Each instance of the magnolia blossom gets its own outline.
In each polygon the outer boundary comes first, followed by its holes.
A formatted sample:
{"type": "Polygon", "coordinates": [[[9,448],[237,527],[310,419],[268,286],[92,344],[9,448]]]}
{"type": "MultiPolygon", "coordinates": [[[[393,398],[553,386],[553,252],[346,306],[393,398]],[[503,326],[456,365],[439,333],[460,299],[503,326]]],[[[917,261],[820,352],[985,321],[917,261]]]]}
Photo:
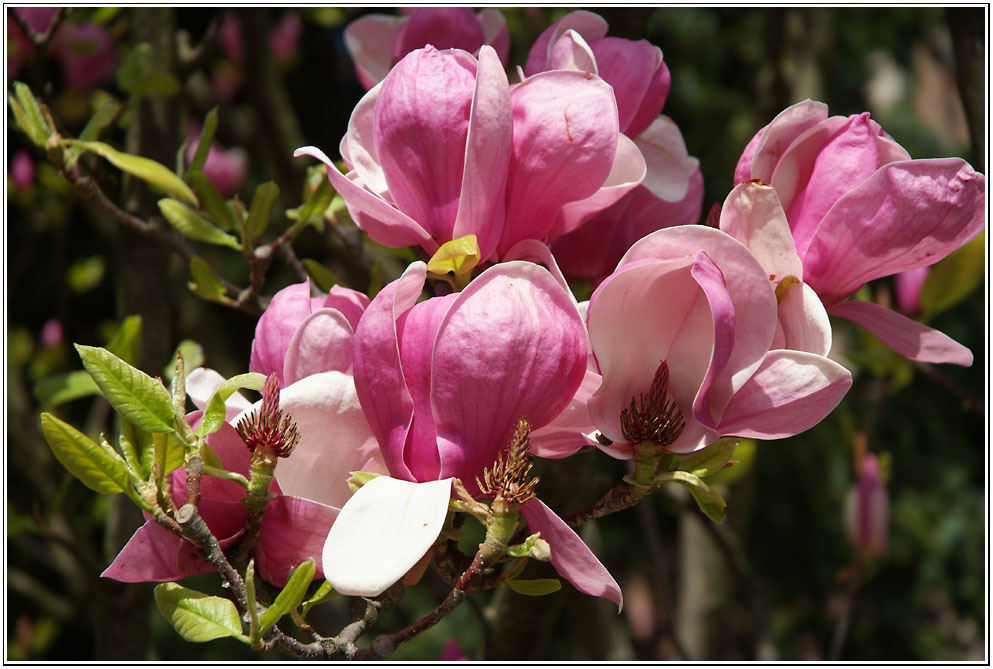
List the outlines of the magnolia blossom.
{"type": "MultiPolygon", "coordinates": [[[[117,63],[113,51],[113,39],[110,32],[103,26],[89,21],[67,23],[59,27],[52,40],[50,50],[60,63],[67,86],[79,90],[89,90],[115,74],[117,63]]],[[[8,15],[7,23],[8,49],[7,53],[8,79],[15,77],[25,61],[34,53],[34,46],[22,32],[16,22],[8,15]]],[[[21,7],[9,10],[18,13],[33,32],[40,35],[47,31],[58,10],[56,7],[21,7]]]]}
{"type": "MultiPolygon", "coordinates": [[[[270,491],[276,495],[265,507],[258,542],[251,552],[258,572],[263,579],[277,586],[285,584],[293,568],[311,558],[316,558],[318,576],[322,576],[320,558],[327,527],[333,523],[339,510],[311,500],[285,495],[278,482],[273,482],[270,491]]],[[[193,545],[155,522],[149,514],[145,513],[146,521],[135,533],[113,562],[101,575],[123,582],[172,581],[196,574],[215,571],[213,567],[199,555],[193,545]]],[[[201,497],[198,507],[199,513],[224,550],[232,548],[245,532],[247,510],[241,501],[246,489],[231,481],[204,476],[201,482],[201,497]]],[[[225,469],[247,476],[249,472],[251,453],[232,426],[224,424],[219,431],[207,437],[207,443],[218,456],[225,469]]],[[[178,469],[170,475],[171,492],[177,507],[185,503],[187,490],[185,469],[178,469]]],[[[195,427],[199,421],[199,411],[189,417],[195,427]]]]}
{"type": "Polygon", "coordinates": [[[475,233],[483,260],[502,255],[524,238],[547,242],[582,222],[559,224],[556,219],[567,205],[606,208],[638,184],[645,175],[645,163],[636,145],[618,132],[616,106],[611,88],[600,78],[578,71],[559,70],[536,74],[512,89],[493,48],[483,45],[478,60],[463,50],[439,51],[430,46],[407,54],[381,83],[369,91],[354,110],[340,148],[349,172],[342,176],[322,151],[310,146],[296,151],[325,161],[329,178],[358,225],[377,241],[388,246],[416,245],[433,254],[442,243],[475,233]]]}
{"type": "MultiPolygon", "coordinates": [[[[421,532],[422,525],[433,525],[445,519],[452,477],[458,477],[471,493],[480,494],[475,481],[506,447],[521,417],[536,429],[550,422],[569,402],[585,376],[588,342],[574,301],[554,276],[534,263],[514,261],[490,267],[461,292],[418,302],[426,277],[426,264],[417,261],[373,300],[356,329],[355,374],[357,392],[393,480],[376,479],[364,486],[342,511],[342,524],[331,529],[324,560],[343,566],[327,577],[339,591],[370,595],[380,593],[419,561],[440,531],[421,532]],[[385,557],[363,547],[395,532],[412,534],[419,539],[407,545],[396,543],[385,557]],[[365,490],[374,483],[381,497],[365,490]]],[[[524,502],[520,509],[532,532],[538,532],[551,546],[551,563],[581,591],[620,601],[620,589],[592,553],[566,524],[536,498],[524,502]]]]}
{"type": "Polygon", "coordinates": [[[844,301],[870,280],[933,264],[978,234],[985,226],[985,179],[960,158],[914,160],[865,113],[849,117],[829,116],[826,104],[806,100],[783,111],[751,140],[737,164],[735,183],[756,179],[774,186],[794,243],[793,253],[802,267],[802,280],[818,294],[829,314],[854,320],[902,356],[928,362],[948,362],[968,366],[973,362],[970,351],[945,335],[880,306],[862,301],[844,301]]]}
{"type": "MultiPolygon", "coordinates": [[[[228,198],[235,194],[243,184],[246,176],[248,160],[247,154],[242,148],[238,147],[231,149],[224,148],[215,142],[211,144],[201,170],[223,197],[228,198]]],[[[187,162],[192,161],[199,143],[201,131],[199,127],[194,124],[187,136],[187,144],[186,157],[187,162]]]]}
{"type": "Polygon", "coordinates": [[[771,348],[777,325],[777,299],[764,270],[747,248],[723,232],[703,226],[685,226],[661,230],[642,239],[629,250],[614,273],[596,289],[588,307],[589,337],[603,382],[589,401],[589,410],[602,435],[612,441],[614,450],[634,441],[622,423],[621,413],[658,383],[661,362],[668,366],[667,398],[674,403],[686,426],[666,448],[671,452],[688,453],[699,449],[726,435],[770,439],[783,438],[804,431],[823,419],[838,403],[851,385],[851,374],[835,362],[812,352],[771,348]]]}
{"type": "Polygon", "coordinates": [[[853,547],[858,553],[879,557],[885,552],[888,541],[889,500],[885,485],[882,480],[879,464],[875,455],[867,454],[862,459],[857,485],[846,494],[843,509],[843,522],[846,533],[853,547]]]}
{"type": "Polygon", "coordinates": [[[368,90],[385,78],[391,68],[405,56],[416,49],[431,45],[439,49],[453,48],[477,54],[484,44],[494,48],[502,64],[506,67],[510,46],[510,40],[503,14],[497,9],[485,9],[475,14],[472,9],[461,7],[419,7],[401,10],[401,15],[368,14],[352,22],[346,29],[344,35],[345,44],[352,58],[359,82],[368,90]]]}
{"type": "Polygon", "coordinates": [[[19,190],[26,190],[34,184],[35,176],[34,162],[30,154],[24,150],[20,150],[14,156],[11,162],[9,172],[15,188],[19,190]]]}

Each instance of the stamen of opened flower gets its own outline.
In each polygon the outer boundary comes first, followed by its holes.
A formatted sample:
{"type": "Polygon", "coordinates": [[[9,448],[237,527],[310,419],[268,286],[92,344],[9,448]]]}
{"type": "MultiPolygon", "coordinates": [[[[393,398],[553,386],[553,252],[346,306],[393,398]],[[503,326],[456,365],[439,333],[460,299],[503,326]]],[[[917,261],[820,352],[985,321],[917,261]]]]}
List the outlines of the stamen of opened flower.
{"type": "Polygon", "coordinates": [[[640,393],[638,399],[632,398],[630,408],[622,410],[620,418],[623,437],[630,443],[651,442],[666,448],[677,440],[685,425],[680,410],[674,401],[668,399],[669,371],[666,361],[662,361],[655,374],[648,395],[640,393]]]}
{"type": "Polygon", "coordinates": [[[279,410],[279,385],[278,374],[274,371],[268,377],[263,389],[263,400],[260,409],[253,412],[239,422],[236,429],[246,445],[253,453],[258,452],[260,447],[266,447],[279,457],[289,457],[299,441],[297,427],[291,416],[279,410]]]}

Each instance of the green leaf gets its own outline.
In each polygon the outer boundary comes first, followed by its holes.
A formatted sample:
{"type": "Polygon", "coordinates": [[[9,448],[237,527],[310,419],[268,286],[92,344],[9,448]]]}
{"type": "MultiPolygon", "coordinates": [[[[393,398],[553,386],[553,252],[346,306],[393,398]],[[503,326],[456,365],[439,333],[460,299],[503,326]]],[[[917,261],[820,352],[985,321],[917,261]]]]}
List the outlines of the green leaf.
{"type": "Polygon", "coordinates": [[[510,579],[505,582],[512,590],[522,595],[535,596],[540,596],[553,593],[561,589],[561,583],[558,579],[552,578],[550,579],[522,580],[518,579],[510,579]]]}
{"type": "Polygon", "coordinates": [[[183,445],[173,434],[159,433],[152,433],[152,439],[155,459],[160,465],[161,476],[165,476],[184,465],[185,461],[185,449],[183,445]]]}
{"type": "Polygon", "coordinates": [[[313,607],[319,604],[324,603],[338,596],[338,593],[333,588],[329,581],[325,581],[318,589],[312,597],[302,604],[301,616],[305,618],[313,607]]]}
{"type": "Polygon", "coordinates": [[[139,428],[127,420],[123,420],[121,426],[121,435],[120,440],[123,447],[126,440],[137,459],[138,465],[136,469],[142,479],[147,480],[151,472],[152,463],[154,459],[154,443],[151,434],[139,428]]]}
{"type": "Polygon", "coordinates": [[[163,370],[163,376],[167,381],[171,382],[175,373],[178,359],[178,354],[182,354],[184,361],[187,375],[193,370],[203,365],[205,359],[203,347],[197,342],[191,339],[184,339],[179,344],[175,350],[169,362],[163,370]]]}
{"type": "Polygon", "coordinates": [[[46,406],[53,406],[91,395],[99,393],[99,389],[89,374],[81,369],[71,372],[47,377],[36,383],[33,389],[34,394],[40,404],[46,406]]]}
{"type": "Polygon", "coordinates": [[[195,154],[186,172],[187,178],[194,172],[200,172],[205,164],[207,157],[217,126],[217,108],[215,105],[207,114],[204,120],[203,127],[195,154]]]}
{"type": "Polygon", "coordinates": [[[285,215],[292,220],[297,221],[294,227],[299,228],[313,222],[319,229],[323,226],[323,215],[331,205],[335,192],[326,176],[326,172],[322,167],[320,178],[317,187],[304,204],[297,208],[285,211],[285,215]]]}
{"type": "Polygon", "coordinates": [[[111,101],[104,104],[94,113],[81,133],[79,139],[85,141],[96,141],[101,133],[116,117],[122,105],[115,101],[111,101]]]}
{"type": "Polygon", "coordinates": [[[173,405],[169,393],[162,384],[104,349],[76,344],[76,348],[86,369],[91,375],[103,394],[115,409],[126,419],[151,432],[171,432],[173,428],[173,405]]]}
{"type": "Polygon", "coordinates": [[[28,86],[21,82],[15,81],[14,86],[16,101],[11,97],[11,105],[15,114],[15,118],[22,129],[37,146],[44,148],[52,131],[42,113],[39,105],[28,86]]]}
{"type": "Polygon", "coordinates": [[[117,150],[104,142],[91,142],[76,140],[65,140],[69,145],[93,152],[103,157],[116,167],[146,182],[153,188],[184,200],[192,204],[196,205],[196,197],[188,185],[173,172],[161,164],[145,157],[128,154],[117,150]]]}
{"type": "Polygon", "coordinates": [[[260,620],[263,634],[283,616],[298,607],[303,599],[309,586],[313,579],[316,569],[315,560],[311,559],[299,565],[293,572],[284,588],[277,596],[270,607],[263,613],[260,620]]]}
{"type": "Polygon", "coordinates": [[[318,286],[322,291],[327,292],[335,285],[341,283],[340,279],[324,265],[313,259],[305,258],[302,262],[318,286]]]}
{"type": "Polygon", "coordinates": [[[197,241],[224,246],[237,250],[241,250],[242,246],[235,237],[226,233],[177,200],[169,198],[164,198],[158,201],[158,206],[161,212],[171,225],[184,235],[197,241]]]}
{"type": "Polygon", "coordinates": [[[249,240],[257,238],[264,232],[268,225],[280,190],[272,180],[257,187],[254,194],[245,226],[245,238],[249,240]]]}
{"type": "Polygon", "coordinates": [[[105,257],[97,255],[78,259],[71,263],[66,270],[66,282],[71,291],[77,294],[84,294],[99,286],[105,276],[106,262],[105,257]]]}
{"type": "Polygon", "coordinates": [[[687,472],[681,471],[664,472],[656,477],[656,482],[674,481],[689,489],[701,511],[717,524],[723,523],[726,515],[726,503],[723,498],[699,478],[687,472]]]}
{"type": "Polygon", "coordinates": [[[678,469],[692,474],[700,478],[704,478],[722,469],[730,460],[742,438],[724,437],[688,457],[679,463],[678,469]]]}
{"type": "Polygon", "coordinates": [[[225,295],[226,291],[220,279],[207,262],[201,256],[194,256],[191,260],[190,269],[193,280],[189,285],[190,289],[199,296],[207,300],[216,301],[225,295]]]}
{"type": "Polygon", "coordinates": [[[707,477],[707,482],[710,487],[721,486],[730,486],[743,479],[751,471],[757,449],[757,442],[753,439],[744,439],[735,450],[733,457],[734,466],[726,467],[707,477]]]}
{"type": "Polygon", "coordinates": [[[222,229],[228,231],[236,228],[237,223],[233,212],[215,186],[202,172],[197,171],[191,173],[188,177],[192,182],[195,191],[204,211],[208,214],[212,222],[222,229]]]}
{"type": "Polygon", "coordinates": [[[242,632],[241,621],[234,603],[222,597],[212,596],[183,587],[176,583],[164,583],[155,587],[154,593],[156,603],[161,613],[173,626],[183,639],[193,642],[204,642],[225,637],[234,637],[247,642],[247,638],[242,632]]]}
{"type": "Polygon", "coordinates": [[[100,493],[121,493],[130,487],[130,476],[126,462],[116,453],[94,442],[73,427],[49,413],[42,413],[41,418],[42,430],[46,440],[57,460],[71,473],[88,487],[100,493]]]}
{"type": "Polygon", "coordinates": [[[921,289],[920,301],[927,320],[959,303],[971,294],[982,283],[985,276],[985,231],[978,236],[949,255],[941,261],[933,265],[921,289]]]}
{"type": "Polygon", "coordinates": [[[265,383],[266,377],[258,373],[246,373],[230,378],[219,386],[209,401],[207,407],[204,411],[202,421],[196,432],[197,435],[204,436],[211,434],[221,428],[225,421],[226,415],[225,403],[230,396],[239,389],[245,388],[255,390],[261,390],[265,383]]]}
{"type": "Polygon", "coordinates": [[[130,365],[137,365],[140,357],[142,323],[140,315],[132,315],[123,319],[118,329],[106,346],[106,349],[130,365]]]}

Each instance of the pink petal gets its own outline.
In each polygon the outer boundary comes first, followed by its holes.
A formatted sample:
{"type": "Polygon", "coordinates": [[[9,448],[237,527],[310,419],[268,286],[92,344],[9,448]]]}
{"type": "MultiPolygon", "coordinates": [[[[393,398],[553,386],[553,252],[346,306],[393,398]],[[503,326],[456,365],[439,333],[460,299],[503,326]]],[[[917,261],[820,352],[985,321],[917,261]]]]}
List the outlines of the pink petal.
{"type": "Polygon", "coordinates": [[[101,573],[101,577],[129,583],[156,581],[174,581],[191,575],[213,571],[211,565],[199,557],[194,546],[152,520],[148,520],[139,528],[105,571],[101,573]]]}
{"type": "Polygon", "coordinates": [[[764,439],[778,439],[794,435],[813,427],[835,408],[851,386],[851,373],[838,364],[822,356],[798,351],[775,350],[768,353],[759,368],[734,396],[724,412],[719,428],[721,434],[764,439]]]}
{"type": "MultiPolygon", "coordinates": [[[[207,443],[217,456],[226,470],[246,476],[249,476],[251,452],[230,422],[226,423],[216,432],[207,436],[207,443]]],[[[236,502],[245,496],[245,489],[236,482],[204,475],[201,482],[201,493],[203,497],[221,501],[229,501],[236,502]]],[[[177,471],[176,477],[181,477],[184,498],[185,500],[185,474],[182,469],[177,471]]],[[[280,492],[278,485],[273,485],[273,492],[280,492]]],[[[234,425],[240,416],[233,420],[234,425]]],[[[196,425],[195,420],[190,423],[196,425]]]]}
{"type": "Polygon", "coordinates": [[[803,283],[794,283],[788,287],[779,304],[778,316],[784,340],[771,348],[781,348],[808,352],[824,356],[828,356],[832,343],[832,333],[827,311],[813,289],[803,283]]]}
{"type": "Polygon", "coordinates": [[[827,310],[830,315],[851,320],[863,327],[895,352],[912,360],[934,363],[947,363],[970,367],[973,362],[973,354],[969,349],[937,330],[928,327],[888,309],[872,303],[857,301],[848,301],[833,305],[827,310]]]}
{"type": "Polygon", "coordinates": [[[844,195],[824,218],[804,258],[805,279],[829,305],[850,295],[865,283],[876,278],[935,263],[977,235],[985,226],[985,178],[959,158],[904,161],[885,165],[861,185],[844,195]]]}
{"type": "Polygon", "coordinates": [[[334,284],[331,288],[327,297],[323,303],[323,307],[334,309],[340,312],[346,319],[353,331],[371,300],[366,294],[334,284]]]}
{"type": "Polygon", "coordinates": [[[917,317],[923,313],[923,308],[920,302],[920,296],[921,290],[930,272],[930,266],[907,270],[894,276],[894,290],[898,308],[901,312],[910,317],[917,317]]]}
{"type": "Polygon", "coordinates": [[[521,506],[521,514],[526,518],[530,532],[540,532],[542,538],[549,544],[551,551],[551,562],[558,573],[582,593],[606,598],[618,605],[618,613],[623,608],[623,595],[617,583],[579,536],[548,507],[535,497],[521,506]]]}
{"type": "Polygon", "coordinates": [[[351,372],[353,357],[353,330],[344,315],[333,309],[324,308],[316,311],[301,322],[288,346],[283,371],[285,384],[292,384],[310,375],[328,371],[337,371],[347,373],[351,372]]]}
{"type": "Polygon", "coordinates": [[[613,87],[617,103],[620,130],[630,137],[635,137],[644,131],[661,112],[668,93],[671,79],[668,69],[664,64],[661,50],[644,39],[636,41],[612,37],[605,37],[592,43],[592,48],[601,77],[613,87]]]}
{"type": "MultiPolygon", "coordinates": [[[[504,256],[503,261],[523,260],[542,265],[548,270],[563,289],[572,295],[568,282],[560,270],[550,249],[547,245],[533,239],[525,239],[513,246],[504,256]]],[[[582,314],[581,319],[585,320],[582,314]]]]}
{"type": "Polygon", "coordinates": [[[280,394],[280,408],[293,418],[301,439],[290,457],[280,460],[276,472],[276,478],[283,493],[333,506],[341,506],[352,494],[346,482],[351,472],[360,470],[364,463],[377,452],[378,446],[357,398],[352,376],[335,371],[330,371],[309,376],[283,389],[280,394]]]}
{"type": "Polygon", "coordinates": [[[343,198],[350,214],[357,225],[379,243],[393,247],[420,246],[431,253],[437,250],[438,245],[420,224],[377,195],[356,182],[354,172],[343,176],[334,164],[319,148],[309,146],[296,149],[293,156],[308,155],[324,162],[327,168],[328,177],[334,188],[343,198]]]}
{"type": "Polygon", "coordinates": [[[478,277],[461,293],[448,312],[438,332],[433,355],[431,399],[442,462],[441,476],[458,476],[465,483],[472,481],[506,444],[521,417],[527,419],[534,430],[548,423],[566,407],[584,378],[587,360],[587,338],[573,298],[545,269],[530,263],[516,261],[493,266],[478,277]]]}
{"type": "Polygon", "coordinates": [[[504,200],[508,166],[510,162],[512,125],[508,79],[492,47],[483,46],[480,52],[465,149],[465,161],[457,214],[452,234],[452,239],[475,233],[482,259],[488,258],[496,246],[504,225],[505,204],[504,200]]]}
{"type": "Polygon", "coordinates": [[[735,330],[736,322],[735,306],[727,289],[724,275],[705,252],[698,252],[690,269],[690,274],[703,291],[709,307],[713,326],[713,346],[706,374],[694,399],[693,410],[698,422],[711,429],[715,429],[713,416],[720,414],[733,392],[731,385],[731,374],[724,374],[736,342],[735,330]]]}
{"type": "Polygon", "coordinates": [[[505,67],[508,61],[510,48],[510,39],[505,17],[500,10],[487,8],[478,13],[478,19],[483,28],[485,36],[485,43],[493,47],[501,62],[505,67]]]}
{"type": "Polygon", "coordinates": [[[396,324],[396,319],[414,305],[422,290],[426,275],[425,263],[418,262],[410,265],[401,277],[384,288],[370,304],[356,330],[356,347],[354,357],[354,369],[356,392],[368,422],[381,447],[386,464],[394,477],[412,480],[412,476],[403,459],[403,447],[413,416],[413,402],[402,370],[396,324]]]}
{"type": "Polygon", "coordinates": [[[735,172],[735,184],[752,179],[759,179],[765,182],[771,182],[774,169],[782,156],[796,138],[814,126],[828,118],[828,107],[824,103],[808,100],[793,105],[777,115],[769,125],[759,131],[750,143],[739,162],[735,172]],[[750,151],[753,155],[748,158],[750,151]]]}
{"type": "Polygon", "coordinates": [[[775,286],[788,275],[803,280],[803,266],[797,253],[788,222],[775,190],[771,186],[752,181],[738,184],[725,200],[720,217],[720,229],[744,244],[754,256],[775,286]]]}
{"type": "Polygon", "coordinates": [[[828,211],[842,196],[868,179],[880,166],[878,151],[868,113],[849,117],[841,127],[828,134],[827,129],[840,121],[840,117],[834,117],[796,140],[777,165],[770,183],[779,191],[793,231],[799,253],[803,255],[812,236],[828,211]],[[788,193],[794,188],[796,195],[792,198],[788,193]]]}
{"type": "Polygon", "coordinates": [[[281,387],[285,385],[283,367],[288,347],[298,327],[313,312],[313,303],[311,298],[309,280],[291,285],[277,292],[256,325],[251,354],[249,370],[267,376],[274,371],[279,374],[281,387]]]}
{"type": "Polygon", "coordinates": [[[345,44],[353,60],[357,76],[364,88],[369,89],[386,77],[392,64],[392,48],[395,34],[406,17],[376,14],[370,14],[359,18],[349,24],[344,32],[345,44]]]}
{"type": "Polygon", "coordinates": [[[375,141],[377,154],[396,206],[442,243],[451,239],[457,212],[464,168],[470,113],[475,87],[476,62],[469,54],[462,52],[441,52],[429,46],[411,53],[397,64],[383,83],[375,111],[375,141]]]}
{"type": "Polygon", "coordinates": [[[548,69],[549,50],[567,30],[575,30],[588,43],[605,35],[608,28],[607,22],[597,14],[582,9],[569,14],[545,30],[538,38],[530,50],[524,71],[529,76],[548,69]]]}
{"type": "Polygon", "coordinates": [[[584,199],[568,203],[562,207],[554,225],[547,235],[549,240],[553,240],[576,229],[605,209],[609,208],[639,186],[647,175],[645,158],[635,143],[623,135],[618,135],[616,152],[611,166],[611,170],[602,186],[592,195],[584,199]]]}
{"type": "Polygon", "coordinates": [[[569,71],[551,71],[532,76],[513,90],[511,96],[514,117],[513,150],[507,187],[507,217],[498,252],[502,254],[522,238],[533,238],[543,240],[554,224],[556,216],[564,204],[591,196],[603,185],[609,174],[617,148],[616,106],[610,86],[597,77],[587,79],[584,73],[569,71]]]}
{"type": "Polygon", "coordinates": [[[602,378],[595,370],[587,370],[582,383],[564,410],[548,424],[532,432],[530,440],[531,453],[537,457],[552,458],[561,458],[572,454],[586,446],[603,447],[592,435],[597,429],[588,407],[589,400],[601,384],[602,378]]]}
{"type": "Polygon", "coordinates": [[[685,198],[688,192],[691,178],[699,172],[699,160],[688,155],[683,137],[678,127],[668,116],[657,116],[645,130],[634,140],[646,161],[647,171],[643,185],[658,198],[670,202],[676,202],[685,198]]]}
{"type": "Polygon", "coordinates": [[[392,203],[382,166],[379,159],[375,143],[375,110],[383,85],[377,84],[362,97],[350,115],[347,130],[339,145],[340,154],[347,167],[355,172],[357,181],[367,189],[379,197],[392,203]]]}
{"type": "Polygon", "coordinates": [[[545,69],[550,70],[560,69],[587,72],[594,75],[598,74],[596,59],[591,48],[581,36],[573,30],[568,30],[551,45],[547,65],[545,69]]]}
{"type": "Polygon", "coordinates": [[[297,497],[279,496],[266,504],[258,543],[253,552],[260,575],[265,581],[280,587],[285,585],[292,569],[311,558],[316,562],[316,578],[323,578],[322,549],[329,530],[339,513],[339,509],[297,497]]]}
{"type": "Polygon", "coordinates": [[[454,48],[473,53],[483,45],[485,37],[483,28],[472,9],[464,7],[419,7],[412,12],[409,18],[400,28],[395,38],[392,55],[395,62],[400,60],[413,51],[427,45],[442,49],[454,48]]]}

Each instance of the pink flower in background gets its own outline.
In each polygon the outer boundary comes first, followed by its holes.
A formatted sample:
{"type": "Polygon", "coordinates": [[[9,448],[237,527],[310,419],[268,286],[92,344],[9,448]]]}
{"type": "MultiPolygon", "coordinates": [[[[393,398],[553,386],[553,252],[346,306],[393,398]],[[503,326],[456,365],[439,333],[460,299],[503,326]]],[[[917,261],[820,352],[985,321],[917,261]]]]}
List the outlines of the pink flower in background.
{"type": "Polygon", "coordinates": [[[101,25],[90,22],[62,25],[54,38],[52,50],[61,63],[66,82],[72,88],[79,90],[86,90],[96,87],[114,76],[117,68],[117,61],[113,51],[113,40],[109,31],[101,25]]]}
{"type": "Polygon", "coordinates": [[[470,8],[458,7],[419,7],[401,10],[401,15],[368,14],[352,22],[345,30],[345,44],[352,57],[359,82],[368,90],[384,79],[394,65],[412,51],[430,45],[438,49],[453,48],[476,54],[484,44],[492,46],[504,67],[507,63],[510,45],[505,19],[499,10],[485,9],[477,13],[470,8]]]}
{"type": "Polygon", "coordinates": [[[438,660],[445,661],[468,661],[469,659],[462,651],[454,637],[449,638],[441,655],[438,660]]]}
{"type": "Polygon", "coordinates": [[[960,158],[912,160],[904,149],[887,136],[868,114],[829,117],[825,104],[806,100],[783,111],[750,141],[736,167],[735,183],[758,179],[775,187],[795,244],[795,253],[802,264],[803,279],[819,296],[830,314],[855,321],[898,353],[914,360],[972,365],[972,352],[941,333],[873,303],[844,300],[873,279],[933,264],[976,236],[985,227],[985,179],[960,158]]]}
{"type": "Polygon", "coordinates": [[[56,318],[51,318],[46,322],[42,328],[40,338],[43,345],[47,348],[54,348],[60,345],[63,339],[63,331],[62,322],[56,318]]]}
{"type": "Polygon", "coordinates": [[[620,413],[657,383],[661,363],[668,365],[668,399],[674,402],[686,426],[667,449],[681,454],[695,451],[726,435],[770,439],[792,436],[815,425],[835,407],[851,385],[851,373],[825,357],[804,351],[770,350],[777,324],[777,300],[764,270],[744,246],[719,230],[702,226],[684,226],[657,231],[633,245],[613,274],[596,289],[588,308],[589,337],[603,382],[588,403],[591,414],[601,433],[615,443],[613,447],[633,443],[622,424],[620,413]]]}
{"type": "Polygon", "coordinates": [[[35,176],[34,162],[29,153],[24,150],[20,150],[13,157],[10,168],[10,175],[13,181],[14,186],[19,190],[25,190],[29,188],[33,185],[35,176]]]}
{"type": "Polygon", "coordinates": [[[483,46],[478,60],[462,50],[439,51],[431,47],[414,51],[397,64],[386,79],[364,96],[354,111],[340,149],[349,171],[343,177],[321,150],[309,146],[296,151],[325,161],[333,187],[341,194],[355,222],[375,240],[389,246],[417,245],[432,254],[443,243],[468,234],[475,234],[484,260],[502,255],[523,238],[549,241],[552,234],[564,234],[572,228],[555,223],[558,215],[567,205],[594,198],[599,209],[610,205],[642,181],[645,162],[636,146],[617,132],[616,107],[609,85],[582,72],[559,70],[536,75],[511,89],[493,48],[483,46]]]}
{"type": "Polygon", "coordinates": [[[889,499],[881,474],[877,457],[872,454],[866,454],[862,459],[857,485],[846,494],[843,509],[843,522],[846,533],[854,549],[860,554],[878,557],[885,553],[888,541],[889,509],[889,499]]]}
{"type": "Polygon", "coordinates": [[[527,76],[553,69],[580,69],[596,74],[613,87],[617,102],[620,131],[632,138],[645,131],[661,112],[670,89],[671,77],[660,49],[643,39],[635,41],[605,36],[609,26],[601,16],[588,11],[580,10],[571,13],[545,30],[531,48],[524,71],[527,76]]]}
{"type": "MultiPolygon", "coordinates": [[[[227,60],[218,64],[214,70],[212,79],[215,93],[223,100],[229,100],[235,96],[242,84],[242,68],[244,60],[244,47],[241,23],[236,14],[229,14],[221,26],[218,36],[218,43],[227,60]]],[[[299,47],[303,26],[302,22],[296,11],[289,10],[284,12],[269,34],[269,54],[276,64],[282,66],[291,62],[299,52],[299,47]]]]}
{"type": "Polygon", "coordinates": [[[925,266],[902,272],[895,275],[894,280],[895,295],[898,310],[908,317],[915,318],[924,314],[920,299],[921,290],[931,270],[930,266],[925,266]]]}
{"type": "MultiPolygon", "coordinates": [[[[278,586],[285,585],[291,569],[312,557],[317,561],[317,578],[322,577],[321,552],[328,528],[337,517],[338,509],[310,500],[284,494],[275,480],[269,490],[277,496],[266,504],[259,540],[252,552],[258,572],[264,580],[278,586]]],[[[125,582],[174,581],[195,574],[213,572],[213,567],[200,556],[194,546],[157,523],[146,513],[146,520],[101,576],[125,582]]],[[[231,481],[204,476],[201,485],[201,499],[197,509],[223,549],[232,548],[244,533],[247,511],[240,500],[245,494],[244,488],[231,481]]],[[[219,431],[207,437],[207,441],[226,469],[247,476],[249,472],[251,453],[232,426],[224,424],[219,431]]],[[[172,495],[178,507],[185,503],[187,491],[185,470],[179,468],[170,477],[172,495]]],[[[199,421],[199,415],[191,414],[194,427],[199,421]]]]}
{"type": "MultiPolygon", "coordinates": [[[[234,195],[243,184],[246,176],[248,161],[247,153],[241,148],[226,149],[214,142],[209,149],[207,157],[201,170],[223,197],[228,198],[234,195]]],[[[187,136],[186,162],[192,161],[199,143],[200,135],[200,125],[193,124],[187,136]]]]}

